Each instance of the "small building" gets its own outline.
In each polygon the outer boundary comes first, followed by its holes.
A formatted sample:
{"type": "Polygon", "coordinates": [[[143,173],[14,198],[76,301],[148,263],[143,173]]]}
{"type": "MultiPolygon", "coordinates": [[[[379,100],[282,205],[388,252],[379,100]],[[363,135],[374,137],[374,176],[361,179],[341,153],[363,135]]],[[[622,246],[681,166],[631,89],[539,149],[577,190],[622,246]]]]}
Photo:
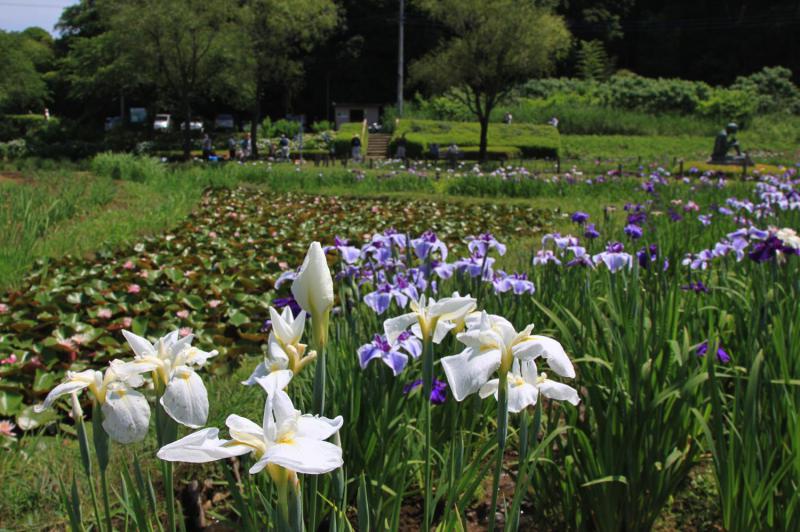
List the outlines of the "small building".
{"type": "Polygon", "coordinates": [[[357,103],[339,103],[334,103],[335,121],[335,125],[337,129],[343,124],[349,122],[360,122],[365,119],[371,124],[379,121],[384,106],[381,104],[357,103]]]}

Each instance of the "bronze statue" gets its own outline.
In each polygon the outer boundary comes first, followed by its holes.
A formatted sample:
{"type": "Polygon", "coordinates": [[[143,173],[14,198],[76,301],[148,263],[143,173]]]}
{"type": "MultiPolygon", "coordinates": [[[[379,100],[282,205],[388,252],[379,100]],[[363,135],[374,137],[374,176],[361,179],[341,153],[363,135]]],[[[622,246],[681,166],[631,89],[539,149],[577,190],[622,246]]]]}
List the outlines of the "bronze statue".
{"type": "Polygon", "coordinates": [[[726,127],[717,134],[710,162],[716,164],[737,164],[741,165],[746,164],[751,165],[753,164],[749,157],[746,153],[742,154],[738,141],[735,136],[738,131],[738,126],[734,123],[729,123],[726,127]],[[736,152],[736,156],[729,156],[728,153],[733,148],[736,152]]]}

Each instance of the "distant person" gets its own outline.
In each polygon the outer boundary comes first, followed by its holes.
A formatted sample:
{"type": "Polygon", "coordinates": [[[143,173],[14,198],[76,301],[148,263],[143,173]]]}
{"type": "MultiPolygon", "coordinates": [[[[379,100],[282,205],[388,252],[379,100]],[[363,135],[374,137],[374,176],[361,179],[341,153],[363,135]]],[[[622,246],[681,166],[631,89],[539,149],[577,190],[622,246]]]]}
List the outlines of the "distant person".
{"type": "Polygon", "coordinates": [[[503,121],[505,124],[509,125],[511,124],[513,120],[513,116],[510,112],[506,112],[504,116],[503,121]]]}
{"type": "Polygon", "coordinates": [[[208,161],[212,153],[213,148],[212,143],[210,136],[206,133],[203,138],[201,146],[202,146],[202,156],[203,160],[208,161]]]}
{"type": "Polygon", "coordinates": [[[436,160],[438,160],[440,156],[440,152],[438,143],[431,143],[429,146],[429,151],[431,159],[436,160]]]}
{"type": "Polygon", "coordinates": [[[556,128],[557,129],[558,128],[559,120],[554,115],[548,122],[548,124],[556,128]]]}
{"type": "Polygon", "coordinates": [[[285,134],[281,134],[279,141],[280,153],[280,159],[288,161],[290,156],[290,143],[288,138],[285,134]]]}
{"type": "Polygon", "coordinates": [[[49,121],[50,117],[50,113],[48,108],[45,108],[44,111],[44,117],[46,121],[49,121]]]}
{"type": "Polygon", "coordinates": [[[228,151],[228,159],[233,161],[236,157],[237,153],[237,142],[232,134],[228,139],[227,143],[228,151]]]}
{"type": "Polygon", "coordinates": [[[252,142],[250,132],[244,134],[245,135],[241,142],[241,159],[246,160],[250,158],[252,154],[252,142]]]}
{"type": "Polygon", "coordinates": [[[361,145],[362,147],[361,141],[359,135],[354,135],[351,141],[351,156],[354,161],[361,162],[361,145]]]}
{"type": "Polygon", "coordinates": [[[451,165],[455,168],[456,162],[460,155],[459,149],[456,143],[451,143],[448,147],[446,154],[447,158],[451,165]]]}
{"type": "Polygon", "coordinates": [[[407,141],[404,133],[397,141],[396,146],[396,158],[402,160],[406,159],[406,151],[407,141]]]}

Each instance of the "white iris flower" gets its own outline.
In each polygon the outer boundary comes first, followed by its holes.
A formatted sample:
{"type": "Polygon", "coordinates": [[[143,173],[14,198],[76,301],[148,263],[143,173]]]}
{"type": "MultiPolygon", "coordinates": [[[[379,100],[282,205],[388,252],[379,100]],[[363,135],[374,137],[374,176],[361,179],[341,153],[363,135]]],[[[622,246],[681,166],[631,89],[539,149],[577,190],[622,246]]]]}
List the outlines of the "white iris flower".
{"type": "Polygon", "coordinates": [[[119,366],[117,371],[123,375],[131,375],[152,372],[156,388],[161,394],[160,402],[167,414],[179,423],[192,428],[198,428],[206,424],[208,413],[208,401],[207,392],[202,380],[192,367],[203,367],[208,359],[217,355],[217,351],[205,352],[191,346],[192,334],[178,340],[178,331],[171,332],[153,344],[146,339],[128,331],[122,332],[135,354],[134,361],[119,366]]]}
{"type": "Polygon", "coordinates": [[[337,432],[343,424],[342,416],[331,419],[303,414],[295,410],[290,398],[283,390],[288,384],[292,376],[291,371],[281,370],[256,380],[268,393],[262,426],[238,415],[230,415],[226,420],[231,440],[220,440],[218,428],[209,428],[198,431],[161,448],[156,455],[163,460],[196,463],[202,463],[252,453],[257,461],[248,471],[254,475],[270,465],[270,473],[275,476],[274,466],[296,473],[321,474],[331,471],[343,465],[341,448],[325,440],[337,432]]]}

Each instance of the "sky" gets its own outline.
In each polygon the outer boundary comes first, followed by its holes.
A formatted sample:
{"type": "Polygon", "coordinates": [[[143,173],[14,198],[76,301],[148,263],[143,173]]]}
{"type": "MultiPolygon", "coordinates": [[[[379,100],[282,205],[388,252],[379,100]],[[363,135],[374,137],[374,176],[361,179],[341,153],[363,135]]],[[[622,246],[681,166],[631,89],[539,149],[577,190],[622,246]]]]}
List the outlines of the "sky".
{"type": "Polygon", "coordinates": [[[55,33],[54,26],[58,20],[63,9],[68,6],[79,2],[79,0],[0,0],[0,29],[8,31],[20,31],[31,26],[41,27],[50,32],[55,33]]]}

